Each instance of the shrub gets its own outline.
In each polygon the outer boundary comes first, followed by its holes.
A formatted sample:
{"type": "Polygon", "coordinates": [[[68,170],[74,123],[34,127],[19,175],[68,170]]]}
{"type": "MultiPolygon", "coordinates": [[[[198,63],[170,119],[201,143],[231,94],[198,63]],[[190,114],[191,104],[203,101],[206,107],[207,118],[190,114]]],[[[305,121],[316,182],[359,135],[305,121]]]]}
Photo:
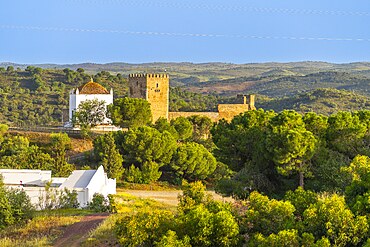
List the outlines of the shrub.
{"type": "Polygon", "coordinates": [[[96,212],[110,212],[109,199],[105,197],[101,194],[97,193],[96,192],[93,196],[92,202],[88,204],[88,208],[96,212]]]}
{"type": "Polygon", "coordinates": [[[9,203],[11,207],[12,216],[14,217],[14,222],[17,223],[21,222],[24,220],[32,218],[33,212],[34,212],[34,208],[29,197],[25,192],[25,191],[17,189],[11,189],[7,191],[7,196],[9,203]]]}
{"type": "Polygon", "coordinates": [[[59,207],[62,208],[79,208],[78,197],[78,195],[76,191],[74,189],[72,192],[65,188],[61,195],[60,196],[59,203],[59,207]]]}
{"type": "Polygon", "coordinates": [[[121,245],[126,246],[153,246],[155,242],[161,239],[161,238],[167,231],[172,229],[174,225],[174,217],[173,213],[169,211],[157,210],[142,210],[135,215],[126,217],[120,220],[116,223],[115,231],[121,245]]]}

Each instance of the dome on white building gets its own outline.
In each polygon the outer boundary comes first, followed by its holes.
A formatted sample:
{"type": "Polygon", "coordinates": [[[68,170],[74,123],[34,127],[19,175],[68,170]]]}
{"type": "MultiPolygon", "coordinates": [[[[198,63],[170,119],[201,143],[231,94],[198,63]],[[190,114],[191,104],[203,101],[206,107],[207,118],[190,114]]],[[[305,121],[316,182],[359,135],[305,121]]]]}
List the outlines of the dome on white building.
{"type": "MultiPolygon", "coordinates": [[[[96,99],[100,101],[104,101],[106,108],[109,104],[113,104],[113,88],[109,91],[104,87],[98,83],[95,82],[94,83],[92,77],[91,80],[83,85],[79,87],[74,89],[70,91],[69,108],[69,122],[64,125],[67,126],[72,126],[72,121],[74,113],[77,110],[80,103],[87,100],[94,100],[96,99]]],[[[111,124],[111,120],[106,117],[102,124],[111,124]]]]}
{"type": "Polygon", "coordinates": [[[110,93],[106,88],[99,84],[95,82],[94,83],[91,77],[91,81],[90,81],[79,87],[74,91],[76,92],[78,88],[78,94],[110,94],[110,93]]]}

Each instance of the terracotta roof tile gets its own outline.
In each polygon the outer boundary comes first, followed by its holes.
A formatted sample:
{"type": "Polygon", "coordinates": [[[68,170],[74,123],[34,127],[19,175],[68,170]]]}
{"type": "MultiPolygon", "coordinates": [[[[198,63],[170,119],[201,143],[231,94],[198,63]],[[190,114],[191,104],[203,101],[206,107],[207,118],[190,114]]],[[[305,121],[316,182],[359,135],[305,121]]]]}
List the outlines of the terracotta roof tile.
{"type": "Polygon", "coordinates": [[[78,86],[79,94],[110,94],[110,92],[108,92],[108,90],[101,85],[97,83],[96,83],[91,80],[91,81],[79,87],[78,86]]]}

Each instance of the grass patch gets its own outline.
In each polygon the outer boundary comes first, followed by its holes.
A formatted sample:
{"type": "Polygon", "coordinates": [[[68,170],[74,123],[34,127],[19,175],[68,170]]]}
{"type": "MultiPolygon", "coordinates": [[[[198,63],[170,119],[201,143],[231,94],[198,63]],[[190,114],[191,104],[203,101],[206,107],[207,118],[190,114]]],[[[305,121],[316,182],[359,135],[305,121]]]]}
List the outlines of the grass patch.
{"type": "Polygon", "coordinates": [[[33,219],[24,224],[11,226],[1,231],[0,232],[0,246],[18,246],[22,247],[35,246],[51,246],[53,241],[63,233],[65,227],[66,227],[80,221],[84,216],[93,213],[89,210],[73,209],[60,209],[56,210],[44,210],[35,212],[33,219]]]}
{"type": "Polygon", "coordinates": [[[65,227],[80,221],[83,216],[37,216],[24,225],[18,226],[12,226],[7,228],[0,233],[0,246],[50,246],[53,240],[62,234],[65,227]]]}
{"type": "Polygon", "coordinates": [[[114,197],[117,205],[116,207],[118,213],[132,214],[143,208],[154,209],[163,209],[176,211],[176,207],[150,199],[144,199],[136,197],[124,192],[118,192],[114,197]]]}
{"type": "Polygon", "coordinates": [[[49,241],[47,237],[44,237],[27,240],[17,240],[4,237],[6,238],[0,238],[0,246],[5,247],[15,247],[13,246],[22,247],[32,247],[36,246],[41,247],[51,246],[49,241]]]}
{"type": "Polygon", "coordinates": [[[142,184],[123,182],[118,182],[117,185],[117,191],[119,191],[119,189],[140,190],[159,191],[169,191],[178,190],[180,189],[179,186],[172,185],[167,182],[163,182],[159,181],[154,183],[148,184],[142,184]]]}
{"type": "Polygon", "coordinates": [[[94,211],[86,209],[77,209],[71,208],[73,209],[66,209],[48,210],[37,211],[33,214],[36,216],[83,216],[91,214],[95,213],[94,212],[94,211]]]}

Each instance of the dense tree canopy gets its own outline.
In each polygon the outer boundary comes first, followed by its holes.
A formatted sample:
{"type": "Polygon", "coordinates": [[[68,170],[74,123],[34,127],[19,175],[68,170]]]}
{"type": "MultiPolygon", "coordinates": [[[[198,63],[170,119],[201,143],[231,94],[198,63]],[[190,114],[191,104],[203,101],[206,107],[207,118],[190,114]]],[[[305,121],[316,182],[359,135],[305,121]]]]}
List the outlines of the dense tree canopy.
{"type": "Polygon", "coordinates": [[[191,142],[180,145],[174,155],[171,163],[171,167],[176,171],[179,176],[185,178],[189,180],[195,180],[199,179],[201,180],[205,179],[214,172],[216,168],[217,162],[213,155],[203,146],[194,142],[191,142]]]}
{"type": "Polygon", "coordinates": [[[121,98],[114,100],[114,103],[108,107],[109,115],[113,122],[113,124],[128,128],[133,128],[143,126],[150,124],[152,120],[152,116],[150,108],[150,103],[143,99],[131,98],[125,97],[127,98],[121,98]]]}
{"type": "Polygon", "coordinates": [[[95,157],[100,161],[99,163],[104,166],[104,170],[107,174],[109,178],[113,178],[120,179],[124,171],[123,164],[123,159],[116,146],[114,137],[112,133],[110,133],[97,137],[94,141],[94,149],[95,157]]]}

